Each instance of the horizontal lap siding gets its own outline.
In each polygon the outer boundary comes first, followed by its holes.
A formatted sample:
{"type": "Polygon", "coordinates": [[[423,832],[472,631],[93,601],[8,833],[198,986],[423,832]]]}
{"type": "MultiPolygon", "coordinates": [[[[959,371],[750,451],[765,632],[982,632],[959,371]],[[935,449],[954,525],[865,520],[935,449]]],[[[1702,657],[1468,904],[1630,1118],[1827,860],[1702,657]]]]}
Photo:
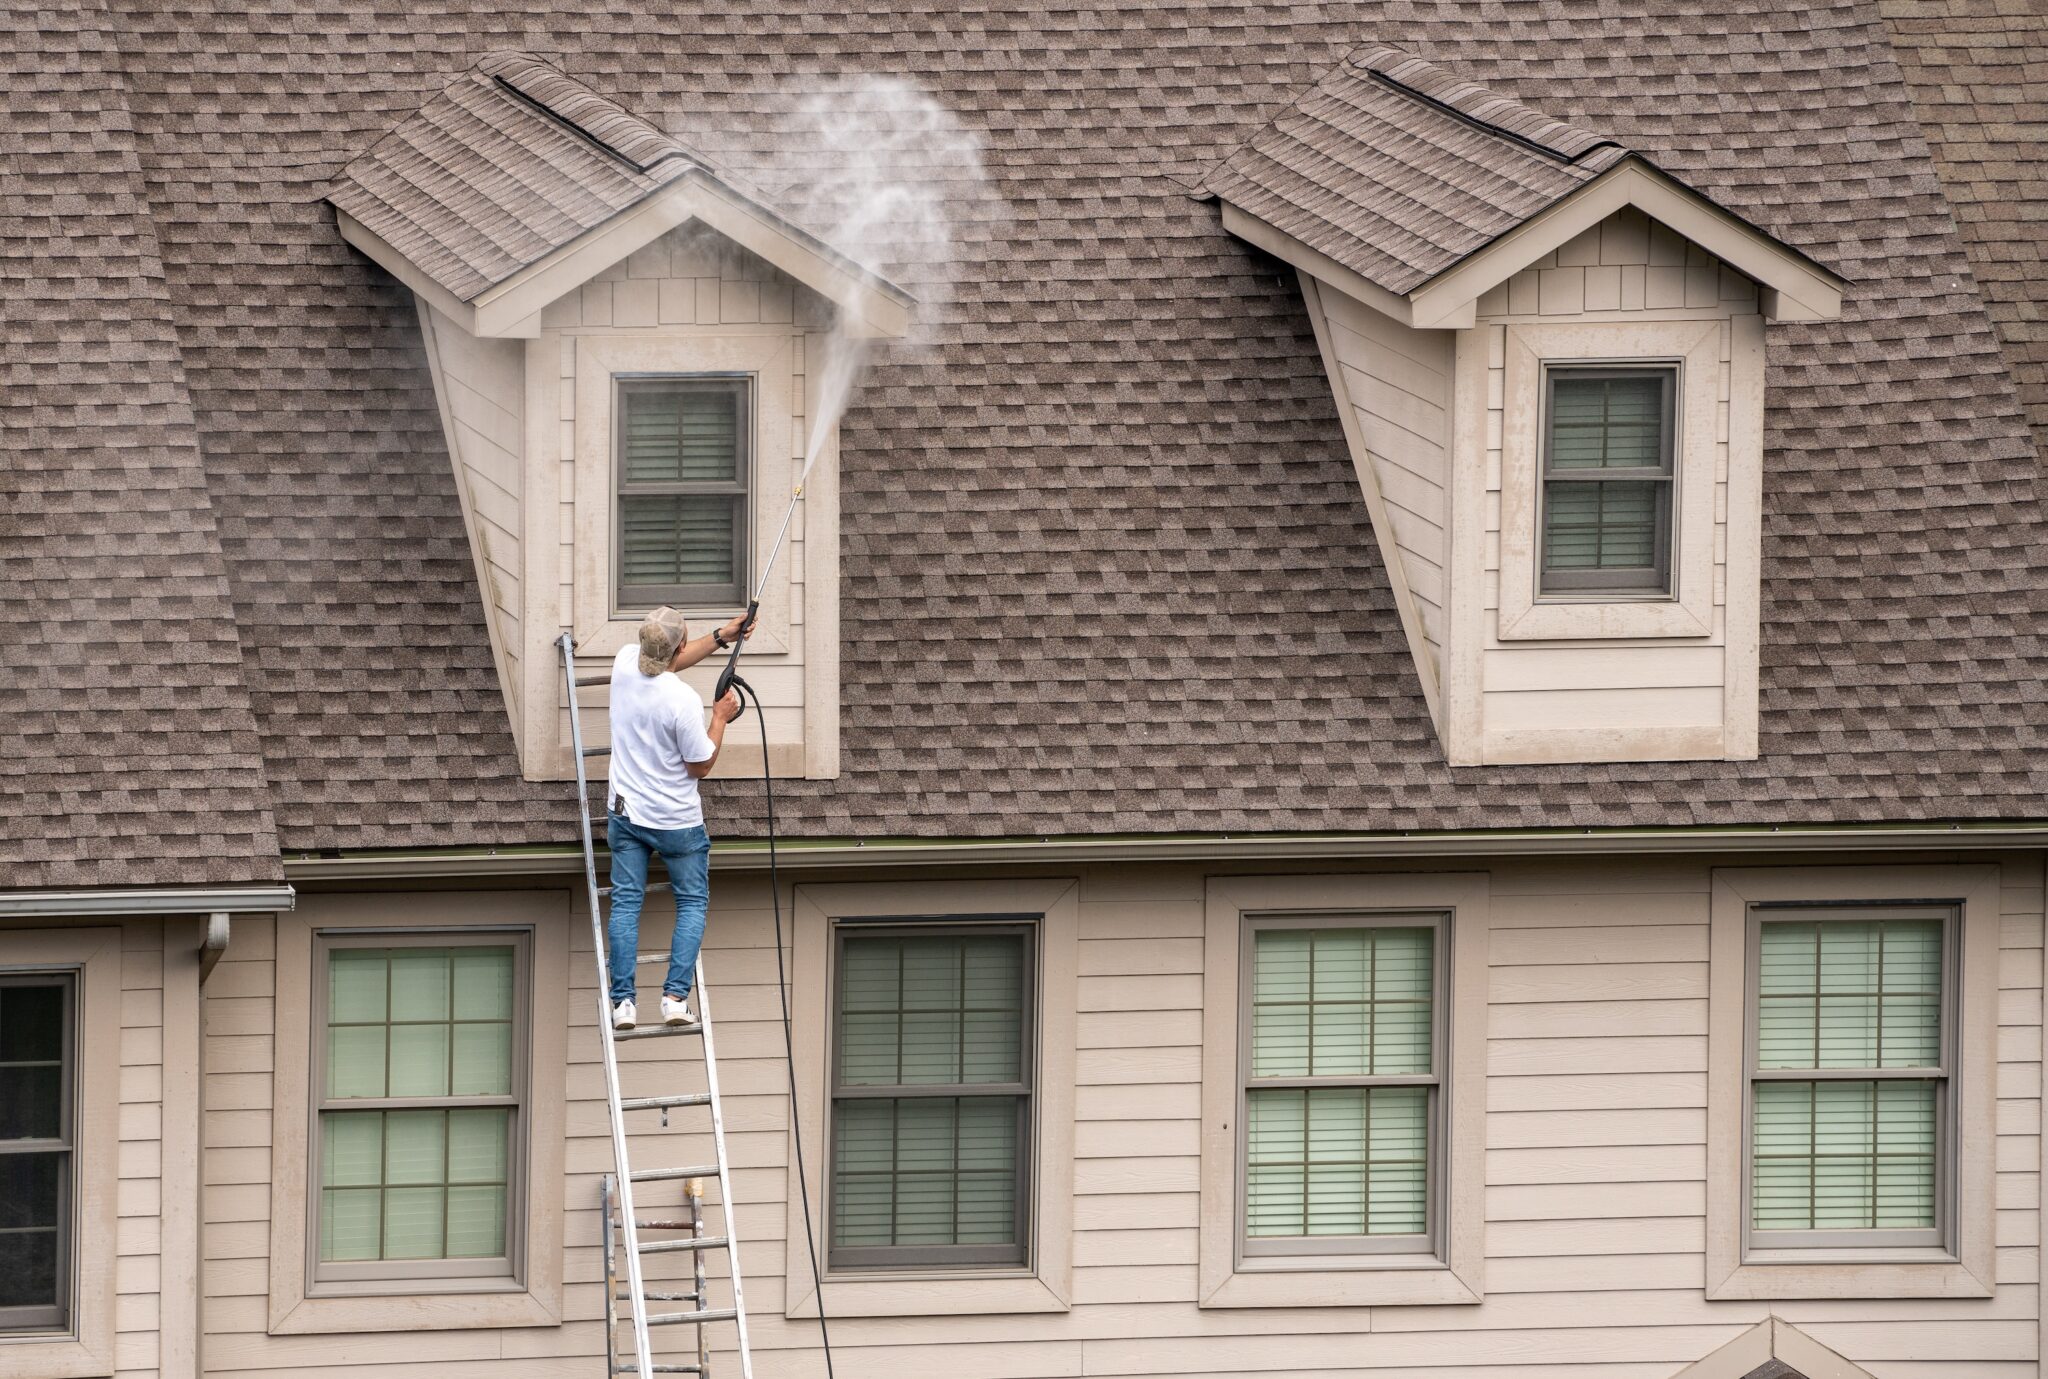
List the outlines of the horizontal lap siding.
{"type": "MultiPolygon", "coordinates": [[[[1986,1301],[1707,1303],[1704,1299],[1708,865],[1700,862],[1508,863],[1493,868],[1486,1183],[1488,1300],[1480,1306],[1207,1310],[1196,1307],[1204,878],[1192,867],[1083,871],[1079,896],[1073,1304],[1069,1313],[835,1319],[836,1372],[848,1379],[962,1379],[1052,1375],[1371,1375],[1385,1379],[1664,1379],[1775,1310],[1886,1379],[2015,1379],[2036,1374],[2042,961],[2039,868],[2010,863],[2001,936],[2000,1292],[1986,1301]]],[[[209,1187],[206,1283],[212,1373],[247,1375],[348,1363],[382,1379],[597,1374],[603,1341],[597,1176],[610,1167],[595,1027],[597,1004],[587,919],[571,922],[564,1327],[333,1337],[265,1337],[269,945],[238,922],[235,948],[208,988],[209,1187]]],[[[767,891],[756,879],[719,876],[705,958],[718,1034],[758,1374],[773,1379],[819,1374],[815,1321],[783,1319],[787,1165],[787,1099],[767,891]]],[[[624,1045],[627,1093],[701,1088],[693,1040],[624,1045]]],[[[636,1139],[642,1168],[709,1157],[700,1113],[678,1112],[670,1135],[636,1139]]],[[[640,1208],[649,1215],[679,1202],[676,1184],[651,1184],[640,1208]]],[[[665,941],[666,902],[657,900],[642,946],[665,941]]],[[[806,1152],[824,1155],[823,1126],[806,1125],[806,1152]]],[[[652,1276],[680,1279],[687,1265],[664,1259],[652,1276]]],[[[640,985],[651,996],[661,969],[646,967],[640,985]]],[[[737,1374],[729,1352],[714,1367],[737,1374]]]]}
{"type": "MultiPolygon", "coordinates": [[[[114,1273],[115,1295],[115,1367],[120,1376],[156,1375],[162,1366],[162,1291],[166,1282],[163,1233],[165,1131],[164,1120],[164,954],[162,921],[140,920],[122,925],[118,1186],[114,1273]]],[[[183,1262],[168,1267],[182,1272],[183,1262]]]]}

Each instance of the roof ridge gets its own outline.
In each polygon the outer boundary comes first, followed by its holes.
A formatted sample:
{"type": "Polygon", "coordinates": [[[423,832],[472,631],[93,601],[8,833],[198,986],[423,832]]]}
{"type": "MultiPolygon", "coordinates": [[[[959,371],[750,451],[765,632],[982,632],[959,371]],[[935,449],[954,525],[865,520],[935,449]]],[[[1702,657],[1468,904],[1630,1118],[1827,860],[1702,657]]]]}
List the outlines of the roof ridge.
{"type": "Polygon", "coordinates": [[[1391,45],[1377,44],[1355,51],[1343,60],[1378,82],[1496,136],[1569,165],[1580,165],[1599,150],[1611,148],[1623,155],[1630,151],[1622,142],[1552,117],[1391,45]]]}
{"type": "Polygon", "coordinates": [[[647,174],[663,163],[677,159],[708,169],[709,161],[648,122],[536,54],[515,50],[497,50],[479,57],[472,70],[488,78],[510,95],[639,173],[647,174]]]}

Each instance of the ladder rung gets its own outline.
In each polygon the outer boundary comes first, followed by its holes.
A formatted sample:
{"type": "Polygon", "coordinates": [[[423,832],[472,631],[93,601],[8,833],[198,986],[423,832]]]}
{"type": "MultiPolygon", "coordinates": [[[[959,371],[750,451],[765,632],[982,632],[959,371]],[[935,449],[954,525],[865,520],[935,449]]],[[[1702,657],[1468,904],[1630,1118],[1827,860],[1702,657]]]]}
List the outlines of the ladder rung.
{"type": "MultiPolygon", "coordinates": [[[[642,889],[647,893],[653,893],[659,891],[666,891],[672,889],[672,883],[664,881],[647,883],[642,889]]],[[[609,898],[612,894],[614,888],[608,885],[597,888],[600,897],[609,898]]],[[[644,956],[641,961],[667,961],[666,953],[644,956]]]]}
{"type": "Polygon", "coordinates": [[[575,680],[576,687],[581,688],[604,686],[608,686],[610,682],[610,676],[591,676],[589,677],[580,677],[575,680]]]}
{"type": "Polygon", "coordinates": [[[718,1176],[718,1166],[710,1165],[636,1171],[629,1176],[634,1183],[694,1178],[712,1178],[718,1176]]]}
{"type": "MultiPolygon", "coordinates": [[[[650,965],[666,965],[670,960],[669,954],[665,952],[651,952],[653,953],[637,954],[636,959],[637,965],[645,966],[650,965]]],[[[663,888],[667,889],[667,883],[663,883],[663,888]]],[[[655,887],[649,887],[651,891],[655,887]]]]}
{"type": "Polygon", "coordinates": [[[701,1250],[724,1249],[729,1241],[724,1237],[702,1237],[677,1240],[658,1241],[641,1243],[638,1248],[641,1254],[701,1250]]]}
{"type": "Polygon", "coordinates": [[[585,758],[590,758],[609,755],[612,749],[608,746],[588,747],[583,749],[581,755],[585,758]]]}
{"type": "Polygon", "coordinates": [[[695,1023],[672,1025],[663,1023],[637,1027],[631,1030],[615,1030],[613,1037],[617,1040],[641,1039],[657,1037],[700,1034],[702,1030],[701,1024],[695,1023]]]}
{"type": "Polygon", "coordinates": [[[711,1099],[708,1093],[699,1093],[670,1096],[623,1099],[620,1104],[622,1110],[646,1110],[708,1105],[711,1099]]]}
{"type": "MultiPolygon", "coordinates": [[[[699,1295],[693,1292],[646,1291],[643,1297],[649,1301],[701,1301],[699,1295]]],[[[628,1293],[617,1294],[615,1300],[620,1303],[630,1303],[632,1296],[628,1293]]]]}
{"type": "MultiPolygon", "coordinates": [[[[700,1374],[700,1368],[696,1365],[666,1364],[655,1364],[649,1367],[652,1373],[700,1374]]],[[[612,1370],[613,1374],[634,1375],[641,1373],[639,1368],[635,1363],[613,1365],[612,1370]]]]}
{"type": "Polygon", "coordinates": [[[736,1309],[708,1309],[703,1311],[651,1315],[646,1318],[648,1326],[658,1326],[682,1324],[697,1324],[736,1319],[737,1313],[736,1309]]]}
{"type": "Polygon", "coordinates": [[[636,1218],[636,1230],[689,1231],[696,1229],[694,1224],[687,1220],[660,1219],[656,1218],[642,1219],[636,1218]]]}

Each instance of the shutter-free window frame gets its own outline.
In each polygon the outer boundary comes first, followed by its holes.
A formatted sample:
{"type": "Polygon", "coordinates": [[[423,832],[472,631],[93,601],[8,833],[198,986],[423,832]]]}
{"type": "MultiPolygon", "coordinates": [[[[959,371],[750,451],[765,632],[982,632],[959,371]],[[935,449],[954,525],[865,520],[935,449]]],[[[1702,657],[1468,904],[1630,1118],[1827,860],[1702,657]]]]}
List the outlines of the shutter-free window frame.
{"type": "Polygon", "coordinates": [[[1541,462],[1536,491],[1537,527],[1537,597],[1601,595],[1661,599],[1675,596],[1677,501],[1676,443],[1682,366],[1677,360],[1604,364],[1575,362],[1543,365],[1541,386],[1542,414],[1539,423],[1541,462]],[[1662,394],[1658,462],[1655,466],[1558,468],[1554,463],[1557,382],[1585,379],[1624,380],[1644,378],[1660,380],[1662,394]],[[1658,485],[1651,566],[1604,569],[1552,568],[1549,490],[1552,483],[1592,484],[1653,482],[1658,485]]]}
{"type": "Polygon", "coordinates": [[[79,987],[81,974],[75,970],[0,971],[0,1004],[5,1002],[7,989],[56,986],[62,991],[60,1021],[60,1134],[54,1138],[0,1140],[0,1159],[22,1155],[60,1153],[65,1159],[57,1185],[55,1270],[57,1296],[53,1304],[0,1307],[0,1336],[23,1333],[34,1335],[70,1331],[77,1300],[76,1257],[79,1099],[78,1094],[79,987]]]}
{"type": "Polygon", "coordinates": [[[527,928],[465,928],[458,930],[351,928],[314,934],[309,1038],[306,1239],[308,1293],[388,1292],[393,1282],[434,1284],[435,1290],[513,1290],[525,1287],[531,1104],[532,931],[527,928]],[[360,1261],[321,1260],[323,1112],[498,1108],[508,1109],[506,1181],[504,1185],[506,1253],[500,1256],[360,1261]],[[454,1095],[430,1097],[333,1098],[328,1095],[329,961],[335,951],[402,948],[453,949],[465,947],[513,949],[510,1091],[504,1095],[454,1095]]]}
{"type": "Polygon", "coordinates": [[[1314,914],[1294,912],[1245,914],[1242,926],[1239,966],[1234,1228],[1237,1260],[1264,1260],[1279,1264],[1291,1258],[1388,1255],[1443,1259],[1445,1226],[1443,1184],[1447,1181],[1446,1084],[1449,1049],[1448,1012],[1451,990],[1451,914],[1439,911],[1352,912],[1314,914]],[[1248,1232],[1249,1148],[1249,1092],[1266,1088],[1353,1087],[1426,1087],[1425,1230],[1421,1234],[1269,1236],[1254,1237],[1248,1232]],[[1299,931],[1319,928],[1430,928],[1433,932],[1431,983],[1431,1071],[1427,1074],[1262,1078],[1253,1076],[1253,1026],[1257,935],[1263,931],[1299,931]]]}
{"type": "Polygon", "coordinates": [[[612,558],[611,563],[614,611],[642,611],[666,604],[689,610],[725,610],[743,603],[750,579],[754,410],[752,374],[691,374],[619,374],[613,380],[612,558]],[[626,465],[628,396],[635,393],[689,392],[732,395],[736,416],[733,479],[729,481],[669,481],[628,483],[626,465]],[[625,499],[636,496],[692,496],[717,496],[730,502],[733,510],[733,578],[732,582],[672,584],[627,582],[625,564],[625,499]]]}
{"type": "Polygon", "coordinates": [[[1040,915],[945,917],[927,919],[851,918],[833,922],[830,956],[830,1034],[827,1050],[826,1198],[823,1214],[827,1270],[847,1272],[1032,1267],[1036,1225],[1033,1210],[1039,1071],[1037,1043],[1041,929],[1040,915]],[[1013,1211],[1017,1240],[1007,1245],[905,1245],[842,1247],[833,1243],[831,1187],[836,1178],[837,1110],[842,1100],[876,1098],[958,1098],[977,1096],[1014,1096],[1019,1101],[1013,1211]],[[934,1083],[845,1085],[841,1076],[845,1005],[842,985],[847,941],[867,937],[980,937],[1006,934],[1020,936],[1023,961],[1020,977],[1020,1080],[1013,1083],[934,1083]]]}
{"type": "Polygon", "coordinates": [[[1772,1252],[1955,1249],[1957,1133],[1956,1091],[1959,1080],[1959,994],[1962,914],[1955,904],[1842,902],[1815,904],[1756,904],[1749,907],[1745,940],[1740,1210],[1741,1247],[1744,1258],[1768,1259],[1772,1252]],[[1759,1063],[1762,926],[1771,922],[1818,923],[1876,920],[1936,920],[1942,924],[1941,953],[1940,1055],[1936,1066],[1893,1067],[1761,1068],[1759,1063]],[[1755,1227],[1756,1085],[1762,1081],[1872,1083],[1897,1080],[1934,1083],[1934,1226],[1926,1228],[1837,1228],[1802,1230],[1761,1230],[1755,1227]]]}

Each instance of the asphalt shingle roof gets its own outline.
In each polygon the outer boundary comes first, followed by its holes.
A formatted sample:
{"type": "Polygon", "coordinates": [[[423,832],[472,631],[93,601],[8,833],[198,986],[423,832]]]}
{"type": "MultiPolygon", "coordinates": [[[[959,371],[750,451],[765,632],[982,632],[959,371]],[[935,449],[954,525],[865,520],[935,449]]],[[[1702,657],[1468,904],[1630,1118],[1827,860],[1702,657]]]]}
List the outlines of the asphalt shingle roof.
{"type": "MultiPolygon", "coordinates": [[[[321,192],[484,51],[524,49],[762,186],[799,183],[814,171],[795,114],[804,94],[843,72],[909,73],[984,138],[994,198],[961,207],[953,291],[923,339],[881,346],[842,430],[842,778],[777,786],[785,830],[802,835],[961,835],[1691,824],[2038,816],[2042,811],[2048,555],[2038,459],[1879,19],[1862,0],[1734,0],[1702,10],[1640,0],[1534,3],[1032,3],[1005,11],[882,2],[835,13],[797,4],[620,4],[597,25],[567,0],[426,7],[371,0],[118,4],[113,8],[175,337],[279,835],[288,850],[568,841],[575,811],[563,788],[519,779],[410,296],[341,241],[321,192]],[[1760,760],[1450,770],[1429,726],[1297,288],[1194,196],[1202,176],[1356,49],[1389,44],[1576,128],[1601,131],[1853,280],[1840,322],[1770,327],[1763,566],[1760,760]]],[[[759,790],[722,781],[712,802],[714,832],[759,832],[759,790]]],[[[181,751],[204,755],[213,739],[170,735],[181,751]]]]}
{"type": "Polygon", "coordinates": [[[257,728],[243,680],[242,654],[151,220],[137,196],[137,148],[113,33],[96,4],[64,9],[0,9],[0,316],[0,685],[0,886],[23,889],[223,884],[277,880],[281,873],[257,728]]]}

